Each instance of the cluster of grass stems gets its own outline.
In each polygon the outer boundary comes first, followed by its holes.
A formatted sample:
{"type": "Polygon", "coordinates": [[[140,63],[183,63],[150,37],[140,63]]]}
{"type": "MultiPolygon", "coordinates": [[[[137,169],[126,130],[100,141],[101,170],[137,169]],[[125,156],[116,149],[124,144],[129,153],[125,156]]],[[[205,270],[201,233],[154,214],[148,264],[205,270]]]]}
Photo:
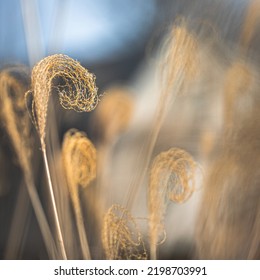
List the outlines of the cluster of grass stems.
{"type": "MultiPolygon", "coordinates": [[[[249,57],[248,47],[252,38],[257,16],[254,12],[254,17],[246,17],[241,34],[239,46],[228,63],[223,63],[225,72],[221,87],[221,94],[223,124],[218,137],[210,138],[211,142],[203,142],[201,164],[198,161],[198,152],[193,155],[183,148],[179,148],[172,145],[167,149],[158,149],[157,145],[164,124],[172,115],[175,101],[206,81],[205,74],[200,66],[206,63],[205,54],[214,57],[214,45],[216,38],[206,38],[204,31],[208,26],[204,24],[191,25],[188,20],[180,19],[172,26],[161,48],[156,70],[159,85],[157,102],[147,137],[143,140],[142,147],[137,153],[142,162],[141,168],[134,170],[126,194],[127,199],[120,204],[111,202],[108,186],[114,147],[129,127],[134,114],[135,102],[133,96],[124,88],[112,88],[103,95],[99,93],[95,83],[95,76],[70,57],[60,54],[48,56],[37,63],[33,68],[31,73],[23,66],[5,67],[0,74],[1,121],[4,125],[23,175],[25,186],[38,223],[48,257],[52,259],[91,259],[95,258],[118,259],[158,259],[158,246],[167,239],[167,232],[165,228],[167,208],[170,202],[181,204],[189,200],[195,191],[202,190],[202,202],[195,233],[196,253],[199,258],[257,258],[259,251],[259,203],[250,202],[254,196],[259,197],[259,188],[256,181],[259,176],[258,167],[259,158],[257,153],[259,149],[258,114],[257,106],[258,98],[256,93],[259,88],[257,81],[258,74],[249,57]],[[55,116],[57,96],[63,108],[83,113],[93,111],[92,124],[100,130],[100,141],[94,144],[85,132],[72,128],[64,135],[62,145],[57,138],[58,124],[55,116]],[[36,150],[40,146],[45,173],[43,182],[47,190],[45,196],[48,204],[41,201],[33,164],[36,150]],[[146,193],[147,215],[139,219],[131,214],[136,197],[141,190],[146,193]],[[239,226],[250,228],[251,236],[245,236],[249,231],[243,231],[234,238],[239,231],[239,226]],[[204,177],[201,190],[197,179],[201,174],[204,177]],[[140,219],[146,225],[143,231],[140,227],[140,219]],[[241,226],[240,219],[243,214],[246,219],[241,226]],[[87,224],[90,216],[94,226],[87,224]],[[85,192],[90,198],[83,198],[85,192]],[[247,220],[245,215],[249,215],[251,221],[247,220]],[[237,248],[243,243],[242,250],[237,248]],[[251,169],[248,173],[248,165],[251,169]]],[[[16,257],[16,252],[10,253],[10,240],[6,249],[6,257],[16,257]]],[[[172,119],[171,123],[177,123],[178,119],[172,119]]]]}

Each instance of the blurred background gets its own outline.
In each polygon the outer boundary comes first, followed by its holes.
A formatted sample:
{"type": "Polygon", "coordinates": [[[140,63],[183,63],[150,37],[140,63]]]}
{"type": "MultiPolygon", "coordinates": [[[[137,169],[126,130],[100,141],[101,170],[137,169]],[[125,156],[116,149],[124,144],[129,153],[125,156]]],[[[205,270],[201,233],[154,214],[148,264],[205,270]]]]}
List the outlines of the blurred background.
{"type": "MultiPolygon", "coordinates": [[[[162,38],[168,27],[177,17],[182,16],[209,21],[217,27],[220,35],[229,40],[234,40],[238,39],[239,34],[248,3],[248,0],[198,0],[194,1],[168,0],[150,0],[146,1],[134,0],[99,0],[95,1],[85,0],[51,0],[45,1],[27,0],[0,1],[0,57],[1,65],[8,63],[24,63],[32,66],[43,57],[56,53],[64,53],[81,62],[95,72],[101,86],[119,80],[127,81],[132,78],[137,68],[150,53],[150,49],[155,47],[162,38]]],[[[255,36],[255,41],[259,40],[259,36],[255,36]]]]}

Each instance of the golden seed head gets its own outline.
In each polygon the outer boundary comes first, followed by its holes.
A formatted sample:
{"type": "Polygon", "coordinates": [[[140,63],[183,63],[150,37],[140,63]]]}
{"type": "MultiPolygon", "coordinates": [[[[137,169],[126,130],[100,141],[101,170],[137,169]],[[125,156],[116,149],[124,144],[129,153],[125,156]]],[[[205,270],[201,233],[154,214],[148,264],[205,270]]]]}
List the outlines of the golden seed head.
{"type": "Polygon", "coordinates": [[[96,150],[94,146],[91,141],[87,138],[86,134],[75,129],[71,129],[65,134],[62,147],[62,152],[63,160],[66,172],[69,185],[74,186],[78,186],[87,187],[90,183],[90,182],[96,178],[96,150]]]}
{"type": "Polygon", "coordinates": [[[169,34],[165,42],[162,50],[163,52],[163,57],[161,69],[162,77],[167,86],[172,86],[175,81],[180,79],[180,75],[184,77],[186,82],[192,79],[195,75],[197,71],[198,63],[198,43],[196,37],[191,33],[187,29],[184,21],[183,23],[178,26],[174,25],[169,34]]]}
{"type": "Polygon", "coordinates": [[[105,215],[104,220],[102,231],[102,241],[106,256],[107,259],[116,260],[120,259],[135,260],[147,259],[147,255],[142,236],[134,219],[128,210],[123,207],[119,205],[113,204],[109,209],[105,215]]]}
{"type": "Polygon", "coordinates": [[[163,221],[167,204],[169,200],[178,203],[183,203],[191,196],[195,189],[195,176],[197,165],[190,154],[184,150],[176,148],[171,148],[171,149],[156,156],[152,164],[150,173],[149,190],[149,201],[150,223],[151,242],[154,244],[158,243],[159,236],[164,233],[164,228],[163,221]]]}
{"type": "Polygon", "coordinates": [[[173,148],[165,152],[160,153],[154,160],[151,168],[150,177],[150,191],[153,191],[159,188],[166,191],[166,194],[170,200],[179,203],[186,201],[190,196],[193,192],[195,187],[195,173],[197,165],[190,154],[184,150],[177,148],[173,148]]]}
{"type": "Polygon", "coordinates": [[[39,132],[41,139],[45,139],[45,132],[48,103],[52,89],[56,89],[58,93],[60,103],[64,109],[72,109],[78,112],[85,112],[92,111],[96,107],[99,100],[98,91],[95,82],[95,76],[86,69],[80,65],[80,63],[65,55],[61,54],[57,54],[46,57],[37,64],[34,67],[32,71],[32,87],[31,91],[33,98],[35,122],[39,132]]]}
{"type": "Polygon", "coordinates": [[[31,133],[31,122],[28,114],[24,97],[24,93],[28,90],[29,78],[29,73],[28,69],[22,66],[13,66],[3,69],[0,73],[0,100],[1,106],[0,110],[1,114],[1,117],[5,123],[6,129],[12,141],[17,154],[19,158],[21,164],[27,164],[23,161],[27,161],[24,156],[30,156],[31,152],[31,147],[32,141],[30,133],[31,133]]]}

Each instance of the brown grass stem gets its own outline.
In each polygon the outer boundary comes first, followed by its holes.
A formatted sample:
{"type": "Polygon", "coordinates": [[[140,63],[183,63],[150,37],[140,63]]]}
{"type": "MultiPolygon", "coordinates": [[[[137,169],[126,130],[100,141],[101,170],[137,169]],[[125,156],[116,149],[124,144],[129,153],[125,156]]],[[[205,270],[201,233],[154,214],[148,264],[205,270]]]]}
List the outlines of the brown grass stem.
{"type": "Polygon", "coordinates": [[[84,224],[84,220],[83,217],[80,203],[79,194],[77,188],[72,192],[71,193],[71,197],[73,205],[76,218],[76,222],[79,236],[81,246],[82,254],[84,259],[89,260],[91,259],[91,256],[90,251],[84,224]]]}
{"type": "Polygon", "coordinates": [[[64,242],[61,229],[60,222],[59,218],[56,204],[54,194],[51,177],[50,174],[48,161],[46,151],[46,149],[42,147],[42,151],[44,162],[47,178],[49,190],[51,198],[52,208],[53,206],[54,219],[57,232],[58,243],[58,247],[60,251],[62,258],[66,260],[67,258],[64,242]]]}

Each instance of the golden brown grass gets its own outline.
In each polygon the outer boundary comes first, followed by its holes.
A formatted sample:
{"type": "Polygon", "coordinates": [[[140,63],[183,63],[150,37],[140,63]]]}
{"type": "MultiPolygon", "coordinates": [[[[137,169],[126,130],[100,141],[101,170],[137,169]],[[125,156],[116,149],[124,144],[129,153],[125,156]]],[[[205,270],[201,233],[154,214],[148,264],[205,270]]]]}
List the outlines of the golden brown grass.
{"type": "Polygon", "coordinates": [[[67,259],[67,257],[56,204],[46,151],[46,145],[45,140],[48,105],[51,94],[54,89],[58,92],[60,104],[66,109],[72,109],[78,112],[86,112],[94,110],[99,100],[95,83],[95,76],[89,72],[77,62],[66,55],[58,54],[56,55],[49,56],[43,59],[35,65],[32,71],[32,89],[26,93],[27,98],[31,94],[33,98],[32,103],[32,114],[35,125],[39,134],[43,156],[53,208],[54,216],[57,232],[58,246],[63,259],[67,259]]]}
{"type": "Polygon", "coordinates": [[[184,86],[190,83],[195,78],[197,66],[199,62],[198,59],[198,41],[195,35],[190,32],[187,28],[185,21],[184,20],[178,25],[174,25],[169,33],[162,49],[162,58],[158,69],[160,82],[161,83],[159,104],[158,105],[155,113],[155,117],[151,139],[149,145],[148,154],[150,158],[153,149],[164,119],[176,97],[180,94],[184,86]]]}
{"type": "Polygon", "coordinates": [[[94,110],[99,100],[99,97],[97,91],[98,90],[95,84],[95,76],[82,66],[78,62],[67,56],[62,54],[58,54],[56,55],[48,56],[35,65],[32,71],[32,88],[26,95],[32,94],[33,98],[33,111],[34,121],[40,136],[42,148],[45,146],[45,135],[47,116],[48,104],[51,94],[54,89],[58,92],[60,104],[66,109],[72,109],[78,112],[88,112],[94,110]]]}
{"type": "Polygon", "coordinates": [[[160,83],[160,91],[159,100],[156,108],[154,120],[152,125],[152,129],[149,138],[148,143],[145,144],[145,149],[143,153],[144,163],[141,171],[132,185],[127,204],[129,208],[133,202],[137,190],[143,183],[151,158],[160,130],[167,114],[177,96],[181,94],[184,89],[184,87],[191,83],[194,79],[197,72],[196,70],[199,62],[198,53],[198,41],[195,35],[188,30],[185,20],[181,20],[178,24],[174,24],[169,33],[161,50],[162,56],[159,61],[161,63],[158,67],[158,76],[160,83]]]}
{"type": "Polygon", "coordinates": [[[164,229],[164,218],[168,202],[172,201],[176,203],[183,203],[191,196],[195,189],[197,164],[189,153],[179,148],[173,148],[165,152],[162,152],[156,156],[151,166],[150,175],[148,200],[149,216],[150,250],[151,259],[156,259],[156,248],[160,241],[161,236],[165,234],[164,229]]]}
{"type": "MultiPolygon", "coordinates": [[[[155,69],[148,69],[149,73],[155,74],[156,84],[150,79],[145,81],[150,94],[157,93],[157,100],[149,128],[142,124],[142,114],[137,127],[132,126],[124,138],[118,139],[128,128],[134,113],[134,101],[125,88],[111,88],[100,102],[94,75],[67,55],[57,54],[45,58],[33,67],[30,90],[26,81],[28,74],[24,69],[8,68],[0,73],[0,115],[24,175],[21,188],[25,182],[40,227],[49,258],[74,258],[93,259],[105,255],[105,259],[140,259],[158,259],[158,246],[166,240],[171,245],[180,237],[188,243],[193,233],[193,227],[197,227],[195,250],[199,259],[259,259],[259,232],[260,228],[259,185],[260,144],[259,123],[259,93],[257,56],[253,49],[257,41],[255,35],[259,26],[259,1],[251,0],[248,6],[237,48],[228,40],[217,36],[215,27],[208,19],[202,20],[206,27],[191,24],[192,18],[178,20],[170,28],[164,39],[163,45],[159,46],[160,51],[155,69]],[[58,100],[64,109],[71,109],[77,112],[89,112],[96,108],[88,128],[100,132],[92,143],[84,132],[72,129],[65,134],[61,150],[60,137],[69,124],[73,124],[73,113],[66,113],[69,119],[67,124],[63,116],[56,122],[58,100]],[[198,157],[202,156],[207,172],[201,208],[195,226],[192,213],[196,213],[196,203],[200,203],[197,196],[182,207],[174,207],[174,218],[184,215],[177,224],[166,217],[168,207],[171,202],[179,204],[188,201],[194,192],[200,179],[200,166],[187,151],[178,148],[166,149],[174,145],[181,145],[198,157]],[[31,162],[35,162],[31,126],[25,107],[24,92],[27,98],[31,97],[32,104],[31,117],[38,133],[47,177],[33,176],[35,169],[31,162]],[[42,192],[42,200],[47,206],[51,196],[51,207],[47,208],[50,227],[45,216],[34,184],[35,180],[48,183],[49,193],[42,192]],[[140,216],[147,215],[148,226],[143,238],[137,221],[131,213],[140,216]],[[169,221],[172,231],[165,233],[169,221]],[[145,247],[146,241],[150,248],[148,254],[145,247]],[[163,150],[151,162],[152,156],[163,150]],[[130,186],[126,186],[126,177],[130,180],[130,186]],[[189,93],[183,98],[175,100],[185,93],[189,93]],[[188,218],[184,227],[181,222],[188,218]],[[93,143],[98,143],[97,152],[93,143]],[[197,142],[202,139],[202,146],[197,142]]],[[[141,108],[145,114],[151,100],[149,96],[141,108]]],[[[138,94],[146,90],[137,78],[138,94]]],[[[18,225],[24,222],[18,214],[12,223],[18,225]]],[[[20,192],[21,204],[26,206],[26,197],[20,192]]],[[[74,126],[86,124],[74,122],[74,126]]],[[[172,247],[173,255],[177,251],[172,247]]]]}
{"type": "Polygon", "coordinates": [[[72,129],[65,134],[63,142],[62,149],[63,162],[69,189],[69,191],[73,205],[81,246],[83,257],[85,259],[91,259],[91,257],[84,224],[84,220],[80,204],[79,187],[87,187],[90,183],[90,182],[96,178],[96,150],[93,144],[87,137],[85,133],[72,129]]]}
{"type": "Polygon", "coordinates": [[[30,133],[31,125],[30,120],[27,114],[24,99],[24,93],[28,87],[28,81],[29,75],[28,70],[24,67],[15,66],[8,68],[1,71],[1,107],[2,117],[4,120],[6,129],[8,133],[19,158],[21,166],[25,165],[26,166],[28,165],[28,161],[31,156],[31,149],[32,139],[30,133]]]}
{"type": "Polygon", "coordinates": [[[0,84],[1,116],[17,156],[19,164],[23,172],[28,192],[30,198],[39,224],[48,253],[51,258],[57,258],[55,246],[49,226],[36,189],[32,172],[31,163],[31,158],[32,152],[31,148],[32,142],[32,138],[30,133],[31,127],[31,123],[27,111],[24,98],[24,94],[28,87],[29,74],[27,69],[23,67],[14,66],[2,70],[0,74],[0,84]]]}
{"type": "Polygon", "coordinates": [[[147,254],[142,237],[141,233],[134,219],[128,210],[121,206],[114,203],[108,210],[104,217],[102,232],[102,241],[105,252],[106,259],[111,260],[132,260],[142,260],[147,259],[147,254]]]}

